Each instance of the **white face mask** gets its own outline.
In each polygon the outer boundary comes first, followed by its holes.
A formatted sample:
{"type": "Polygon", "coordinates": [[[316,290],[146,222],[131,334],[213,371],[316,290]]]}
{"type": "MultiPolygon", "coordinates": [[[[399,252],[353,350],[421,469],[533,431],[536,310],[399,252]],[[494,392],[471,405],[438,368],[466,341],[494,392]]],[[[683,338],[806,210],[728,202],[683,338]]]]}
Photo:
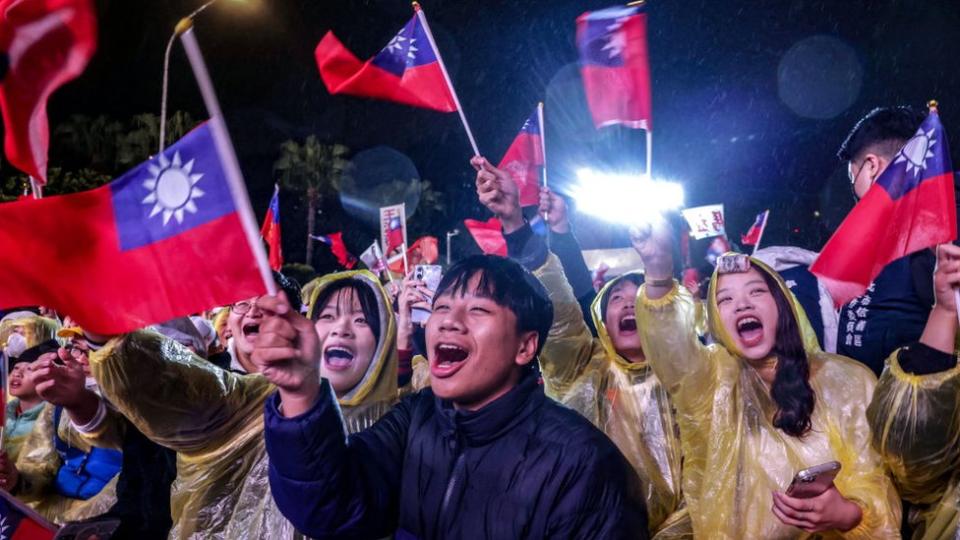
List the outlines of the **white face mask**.
{"type": "Polygon", "coordinates": [[[9,337],[3,351],[8,358],[12,358],[19,357],[27,348],[27,341],[25,337],[18,333],[12,333],[9,337]]]}

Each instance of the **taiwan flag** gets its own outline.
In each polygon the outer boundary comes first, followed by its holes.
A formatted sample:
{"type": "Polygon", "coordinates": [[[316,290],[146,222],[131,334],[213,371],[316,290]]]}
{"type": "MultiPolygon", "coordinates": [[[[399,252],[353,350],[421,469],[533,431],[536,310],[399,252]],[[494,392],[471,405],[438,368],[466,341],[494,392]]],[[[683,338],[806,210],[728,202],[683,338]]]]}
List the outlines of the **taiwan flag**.
{"type": "Polygon", "coordinates": [[[326,34],[315,49],[315,57],[323,82],[331,94],[346,94],[385,100],[445,112],[457,112],[456,103],[444,73],[440,58],[426,24],[425,18],[418,6],[415,15],[393,39],[375,56],[366,62],[362,62],[345,47],[331,31],[326,34]]]}
{"type": "Polygon", "coordinates": [[[47,100],[59,87],[80,75],[95,52],[97,37],[97,25],[92,0],[0,0],[0,104],[5,128],[4,147],[7,158],[13,166],[32,177],[42,186],[46,181],[47,157],[49,142],[49,130],[47,114],[47,100]]]}
{"type": "Polygon", "coordinates": [[[864,293],[869,285],[888,263],[917,251],[956,239],[957,223],[954,182],[947,139],[936,110],[932,109],[916,133],[896,155],[863,199],[854,207],[827,243],[810,269],[828,288],[836,305],[843,305],[864,293]]]}
{"type": "Polygon", "coordinates": [[[754,246],[758,245],[762,237],[769,215],[769,210],[766,210],[758,214],[753,225],[750,228],[745,234],[741,235],[741,243],[745,245],[750,245],[754,246]]]}
{"type": "Polygon", "coordinates": [[[275,186],[275,189],[262,225],[260,233],[263,239],[267,242],[269,254],[268,258],[271,269],[279,271],[283,264],[283,259],[281,234],[279,200],[279,186],[275,186]]]}
{"type": "Polygon", "coordinates": [[[540,122],[539,105],[527,120],[502,159],[498,166],[509,174],[518,187],[521,206],[538,205],[542,169],[545,165],[542,129],[540,122]]]}
{"type": "Polygon", "coordinates": [[[465,219],[464,223],[476,243],[483,253],[503,256],[507,256],[507,248],[506,241],[502,232],[502,224],[498,219],[494,217],[485,222],[471,219],[465,219]]]}
{"type": "Polygon", "coordinates": [[[0,205],[0,253],[17,253],[0,264],[0,283],[17,285],[0,287],[0,309],[25,305],[45,305],[75,319],[79,325],[101,335],[118,334],[265,293],[266,261],[244,189],[231,190],[224,164],[234,156],[219,154],[213,123],[208,121],[154,158],[138,166],[110,184],[85,192],[0,205]]]}
{"type": "Polygon", "coordinates": [[[337,259],[339,264],[346,269],[352,269],[356,264],[357,260],[348,250],[342,238],[342,232],[337,232],[324,235],[313,236],[315,239],[329,246],[331,252],[337,259]]]}
{"type": "Polygon", "coordinates": [[[4,491],[0,490],[0,540],[51,540],[56,536],[57,527],[45,520],[35,512],[4,491]]]}
{"type": "Polygon", "coordinates": [[[577,20],[577,32],[576,39],[580,57],[581,74],[589,107],[596,127],[621,124],[627,127],[650,130],[652,126],[651,86],[648,59],[646,14],[642,12],[642,6],[630,7],[614,7],[582,14],[577,20]]]}

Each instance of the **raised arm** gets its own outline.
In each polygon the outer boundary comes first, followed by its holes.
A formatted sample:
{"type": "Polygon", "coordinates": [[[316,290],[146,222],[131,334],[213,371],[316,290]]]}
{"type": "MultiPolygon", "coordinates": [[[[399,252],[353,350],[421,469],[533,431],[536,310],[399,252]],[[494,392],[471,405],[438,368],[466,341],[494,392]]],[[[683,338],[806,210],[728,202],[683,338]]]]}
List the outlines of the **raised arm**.
{"type": "Polygon", "coordinates": [[[265,439],[270,461],[270,484],[277,506],[298,530],[314,538],[378,538],[390,535],[396,529],[401,471],[412,402],[420,398],[419,393],[408,397],[370,428],[348,437],[333,393],[328,382],[319,378],[320,343],[312,324],[290,308],[284,297],[262,297],[257,304],[266,314],[252,359],[280,391],[265,404],[265,439]]]}
{"type": "Polygon", "coordinates": [[[960,464],[960,369],[957,365],[954,349],[957,327],[956,305],[953,291],[960,285],[960,248],[952,245],[940,245],[938,252],[937,270],[933,273],[936,304],[930,314],[920,342],[900,349],[892,354],[882,375],[867,413],[873,436],[873,446],[879,451],[894,477],[902,497],[915,504],[930,504],[942,499],[950,477],[960,464]]]}
{"type": "Polygon", "coordinates": [[[218,446],[243,426],[262,413],[262,404],[273,388],[262,377],[255,375],[241,376],[221,369],[193,354],[181,345],[152,331],[138,331],[112,339],[102,350],[90,356],[91,368],[104,396],[147,437],[161,445],[186,454],[206,452],[218,446]]]}

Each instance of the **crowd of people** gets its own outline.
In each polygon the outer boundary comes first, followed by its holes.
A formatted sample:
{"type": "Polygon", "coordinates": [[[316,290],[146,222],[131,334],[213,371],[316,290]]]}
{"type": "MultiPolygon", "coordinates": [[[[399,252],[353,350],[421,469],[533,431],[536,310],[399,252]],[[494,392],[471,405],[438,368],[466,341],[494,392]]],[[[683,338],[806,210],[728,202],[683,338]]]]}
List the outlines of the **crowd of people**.
{"type": "MultiPolygon", "coordinates": [[[[644,265],[595,287],[572,228],[567,200],[543,187],[539,207],[550,235],[536,234],[524,217],[516,186],[506,172],[475,156],[477,197],[502,223],[508,256],[474,255],[450,265],[435,288],[411,274],[391,288],[368,270],[323,275],[302,286],[277,272],[278,295],[243,299],[227,307],[118,336],[95,335],[48,308],[25,308],[4,314],[0,338],[10,371],[0,468],[0,487],[57,524],[79,521],[116,521],[115,538],[492,538],[955,538],[960,532],[960,372],[954,355],[958,324],[955,291],[960,284],[960,247],[947,244],[897,260],[885,268],[867,293],[836,312],[826,290],[807,269],[816,254],[788,246],[722,256],[705,288],[678,283],[677,243],[682,232],[667,218],[631,228],[631,240],[644,265]],[[791,484],[813,467],[822,473],[818,489],[792,491],[791,484]],[[430,311],[425,323],[414,322],[414,309],[430,311]]],[[[840,150],[855,196],[862,197],[922,122],[923,115],[903,106],[874,110],[855,126],[840,150]]]]}

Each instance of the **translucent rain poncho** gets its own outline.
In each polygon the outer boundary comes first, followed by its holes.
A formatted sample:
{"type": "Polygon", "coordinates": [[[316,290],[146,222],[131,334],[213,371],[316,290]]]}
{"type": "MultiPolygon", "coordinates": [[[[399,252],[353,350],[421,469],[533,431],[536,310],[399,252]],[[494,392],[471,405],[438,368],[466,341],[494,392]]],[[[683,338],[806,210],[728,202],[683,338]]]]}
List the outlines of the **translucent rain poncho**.
{"type": "MultiPolygon", "coordinates": [[[[92,370],[105,396],[150,439],[177,452],[177,477],[171,489],[172,527],[169,538],[195,538],[232,540],[295,538],[296,532],[275,506],[268,482],[268,462],[263,435],[264,402],[277,389],[259,374],[241,375],[219,369],[178,344],[150,331],[138,331],[114,339],[91,358],[92,370]]],[[[314,294],[338,280],[354,277],[374,289],[381,318],[381,332],[373,360],[360,384],[340,401],[347,429],[352,432],[372,425],[396,400],[396,330],[390,302],[375,276],[365,271],[337,273],[323,277],[314,294]]]]}
{"type": "Polygon", "coordinates": [[[708,294],[708,314],[712,332],[719,344],[702,346],[695,331],[696,311],[692,297],[675,283],[671,292],[658,300],[648,300],[642,286],[637,303],[637,317],[644,350],[655,373],[669,392],[676,409],[684,457],[683,482],[684,494],[697,538],[898,538],[901,512],[899,498],[878,455],[870,446],[870,431],[865,414],[877,381],[867,368],[850,359],[821,352],[804,313],[777,274],[754,258],[753,267],[776,277],[781,290],[789,298],[803,336],[810,365],[810,383],[816,395],[811,431],[802,438],[791,437],[772,425],[777,408],[760,376],[741,357],[720,322],[716,301],[716,273],[708,294]],[[784,491],[798,470],[835,460],[843,465],[835,483],[841,494],[857,503],[864,513],[860,524],[849,532],[829,531],[814,535],[783,524],[772,512],[772,491],[784,491]]]}
{"type": "Polygon", "coordinates": [[[656,538],[678,538],[691,536],[690,525],[686,510],[682,508],[681,481],[681,448],[673,411],[668,394],[659,382],[647,362],[630,362],[617,353],[607,331],[601,309],[603,299],[618,282],[614,279],[602,289],[590,307],[599,337],[594,338],[583,320],[582,312],[556,258],[550,255],[545,264],[534,273],[549,291],[555,312],[554,323],[540,360],[545,389],[548,396],[577,411],[610,437],[638,473],[643,488],[651,535],[656,538]]]}
{"type": "Polygon", "coordinates": [[[867,415],[874,432],[874,447],[878,449],[891,470],[902,497],[915,505],[909,520],[914,527],[913,539],[957,539],[960,514],[960,365],[941,372],[924,375],[909,374],[900,367],[898,350],[888,358],[885,370],[882,374],[867,415]]]}

